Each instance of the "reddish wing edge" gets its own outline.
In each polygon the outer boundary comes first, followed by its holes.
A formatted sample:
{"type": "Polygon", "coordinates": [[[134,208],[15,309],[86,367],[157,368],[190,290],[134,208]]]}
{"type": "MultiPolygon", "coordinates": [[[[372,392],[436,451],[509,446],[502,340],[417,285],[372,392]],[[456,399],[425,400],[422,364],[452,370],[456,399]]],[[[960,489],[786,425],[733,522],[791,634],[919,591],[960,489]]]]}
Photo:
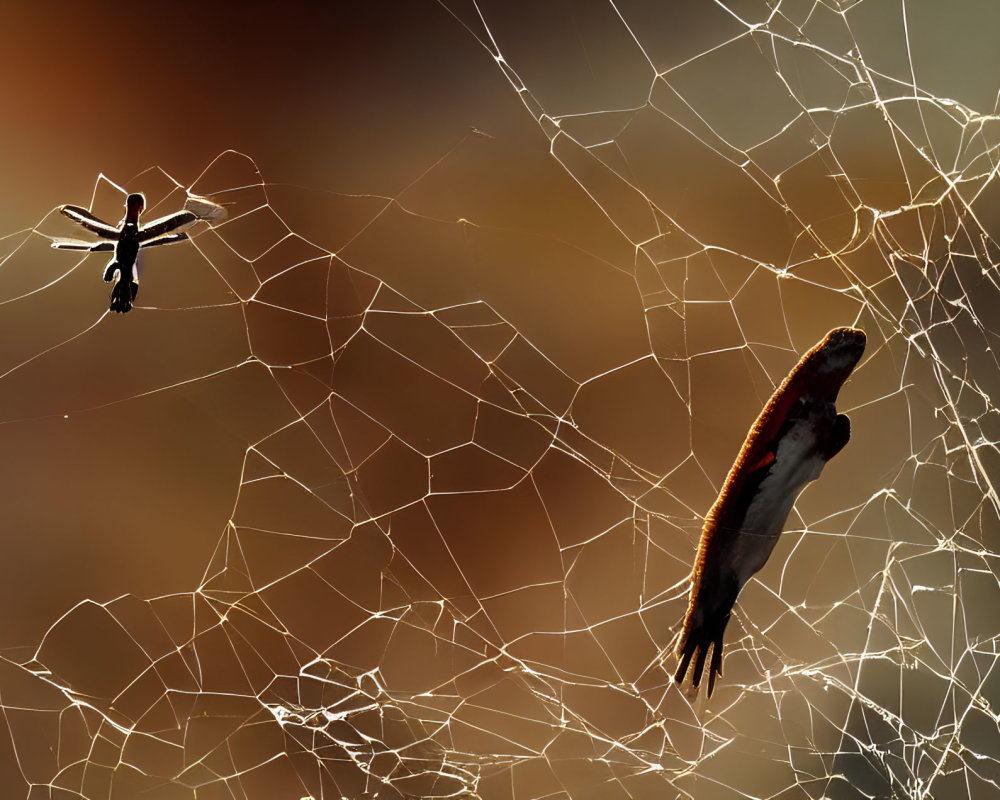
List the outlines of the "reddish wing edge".
{"type": "MultiPolygon", "coordinates": [[[[730,516],[747,483],[763,472],[774,458],[775,439],[793,407],[804,397],[831,404],[835,401],[841,387],[855,367],[864,349],[865,337],[863,331],[851,328],[838,328],[831,331],[802,357],[773,394],[752,426],[718,497],[706,517],[691,580],[689,603],[675,651],[680,660],[674,678],[677,683],[683,683],[693,660],[692,685],[697,691],[703,675],[709,647],[713,649],[708,678],[707,694],[711,698],[717,677],[722,677],[723,636],[741,587],[733,576],[727,576],[711,562],[726,549],[740,532],[718,523],[730,516]]],[[[849,439],[848,418],[841,416],[840,445],[829,454],[831,458],[849,439]]]]}

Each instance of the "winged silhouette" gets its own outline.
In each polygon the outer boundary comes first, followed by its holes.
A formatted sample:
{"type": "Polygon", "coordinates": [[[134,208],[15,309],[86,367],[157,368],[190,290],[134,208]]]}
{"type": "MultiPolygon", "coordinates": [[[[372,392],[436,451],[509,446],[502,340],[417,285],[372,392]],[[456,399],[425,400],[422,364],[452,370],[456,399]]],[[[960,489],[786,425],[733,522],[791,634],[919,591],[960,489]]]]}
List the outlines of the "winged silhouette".
{"type": "Polygon", "coordinates": [[[139,218],[145,206],[145,198],[140,192],[127,195],[124,217],[117,226],[111,225],[80,206],[64,205],[58,209],[61,213],[85,229],[100,237],[100,241],[60,240],[51,243],[55,249],[93,252],[114,251],[114,256],[105,268],[104,282],[114,282],[111,294],[110,309],[118,313],[126,313],[131,309],[138,290],[137,258],[140,249],[174,243],[188,239],[187,234],[176,230],[198,220],[198,215],[186,209],[157,219],[140,227],[139,218]]]}
{"type": "Polygon", "coordinates": [[[695,656],[691,684],[698,690],[710,646],[713,652],[708,677],[708,697],[713,693],[716,676],[722,677],[723,635],[739,593],[749,578],[763,567],[772,552],[798,494],[850,440],[849,417],[836,412],[835,402],[841,387],[862,357],[867,339],[863,331],[851,328],[836,328],[804,355],[776,390],[752,426],[719,495],[705,519],[691,581],[689,604],[676,649],[680,661],[674,680],[682,683],[695,656]]]}

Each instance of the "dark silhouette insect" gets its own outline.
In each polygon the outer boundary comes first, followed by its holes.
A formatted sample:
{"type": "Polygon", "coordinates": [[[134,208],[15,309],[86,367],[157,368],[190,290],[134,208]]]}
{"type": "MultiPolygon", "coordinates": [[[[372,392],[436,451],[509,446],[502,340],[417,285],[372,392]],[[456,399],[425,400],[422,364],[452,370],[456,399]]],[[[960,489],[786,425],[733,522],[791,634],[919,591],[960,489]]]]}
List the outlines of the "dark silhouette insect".
{"type": "Polygon", "coordinates": [[[140,193],[132,193],[126,197],[124,217],[116,227],[104,221],[86,209],[75,205],[63,205],[58,209],[61,213],[87,230],[99,235],[100,241],[59,240],[52,243],[55,249],[93,252],[114,251],[114,256],[105,269],[103,278],[105,282],[114,282],[110,302],[110,310],[119,313],[128,313],[137,295],[139,280],[137,262],[139,250],[186,240],[188,234],[176,230],[198,220],[200,216],[189,210],[179,211],[140,227],[139,217],[145,206],[145,197],[140,193]]]}

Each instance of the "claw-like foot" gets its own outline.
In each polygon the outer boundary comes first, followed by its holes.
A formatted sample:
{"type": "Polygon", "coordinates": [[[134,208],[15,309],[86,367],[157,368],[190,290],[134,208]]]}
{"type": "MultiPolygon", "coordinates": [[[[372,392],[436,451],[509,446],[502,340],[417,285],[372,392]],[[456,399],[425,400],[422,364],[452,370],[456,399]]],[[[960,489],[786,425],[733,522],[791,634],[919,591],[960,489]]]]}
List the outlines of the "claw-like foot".
{"type": "Polygon", "coordinates": [[[126,313],[131,310],[134,301],[137,295],[138,287],[138,281],[127,281],[119,279],[113,287],[111,295],[110,310],[117,313],[126,313]]]}

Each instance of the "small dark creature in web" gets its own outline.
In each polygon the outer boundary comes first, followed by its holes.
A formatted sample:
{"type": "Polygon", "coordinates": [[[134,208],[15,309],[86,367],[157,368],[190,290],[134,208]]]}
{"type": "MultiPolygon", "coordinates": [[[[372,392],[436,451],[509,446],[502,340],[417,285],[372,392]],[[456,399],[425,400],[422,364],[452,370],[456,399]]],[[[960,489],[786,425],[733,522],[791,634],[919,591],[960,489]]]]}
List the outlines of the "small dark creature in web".
{"type": "Polygon", "coordinates": [[[111,295],[110,310],[124,314],[131,309],[138,290],[138,277],[137,258],[140,249],[187,240],[187,234],[174,232],[179,228],[197,221],[199,216],[188,210],[179,211],[139,227],[139,217],[146,205],[143,194],[134,193],[127,196],[125,206],[125,216],[116,227],[103,221],[84,208],[72,205],[60,206],[60,212],[84,228],[98,235],[101,240],[96,242],[62,240],[51,243],[55,249],[96,252],[114,250],[114,256],[105,269],[104,282],[114,282],[111,295]]]}
{"type": "Polygon", "coordinates": [[[682,684],[695,654],[691,685],[698,690],[710,645],[713,651],[708,678],[708,697],[713,693],[716,676],[722,677],[723,635],[739,592],[752,575],[763,567],[774,548],[797,496],[808,483],[818,478],[825,464],[845,446],[850,438],[849,417],[836,413],[836,396],[864,353],[866,338],[863,331],[850,328],[834,328],[799,361],[771,397],[753,425],[714,505],[706,516],[692,574],[688,608],[676,649],[680,661],[674,679],[682,684]]]}

